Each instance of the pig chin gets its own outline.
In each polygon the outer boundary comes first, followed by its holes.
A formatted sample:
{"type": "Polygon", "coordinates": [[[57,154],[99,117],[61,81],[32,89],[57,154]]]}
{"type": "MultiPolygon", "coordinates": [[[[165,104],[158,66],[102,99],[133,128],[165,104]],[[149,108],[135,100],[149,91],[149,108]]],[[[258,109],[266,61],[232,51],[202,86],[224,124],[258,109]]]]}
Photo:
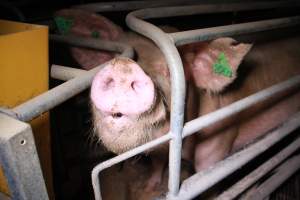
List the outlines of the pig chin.
{"type": "Polygon", "coordinates": [[[94,129],[96,135],[103,144],[108,150],[118,154],[122,153],[150,141],[156,137],[155,131],[157,131],[166,123],[167,113],[166,109],[162,101],[160,102],[150,110],[143,113],[139,115],[126,116],[124,115],[120,117],[106,116],[94,106],[92,106],[94,129]]]}

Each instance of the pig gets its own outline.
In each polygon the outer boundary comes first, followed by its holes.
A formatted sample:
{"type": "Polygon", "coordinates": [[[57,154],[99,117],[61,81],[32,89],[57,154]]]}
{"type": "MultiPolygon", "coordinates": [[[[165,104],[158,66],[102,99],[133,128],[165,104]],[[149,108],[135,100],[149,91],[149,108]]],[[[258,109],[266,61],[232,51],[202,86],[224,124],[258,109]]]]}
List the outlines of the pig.
{"type": "MultiPolygon", "coordinates": [[[[119,28],[115,28],[119,31],[117,40],[132,45],[136,52],[137,61],[126,58],[115,58],[96,74],[91,87],[91,104],[95,134],[108,150],[119,154],[166,134],[169,130],[170,100],[170,76],[166,61],[162,53],[154,43],[140,35],[128,32],[124,32],[119,28]]],[[[206,114],[281,81],[285,80],[292,76],[299,74],[300,70],[297,66],[300,60],[299,56],[300,50],[298,36],[284,39],[252,45],[238,42],[232,38],[219,38],[211,41],[195,43],[179,47],[182,58],[188,88],[186,102],[186,120],[206,114]]],[[[294,88],[274,97],[202,130],[198,134],[188,137],[183,146],[183,158],[190,160],[194,163],[194,168],[197,172],[206,169],[235,151],[284,122],[290,116],[300,108],[300,92],[294,88]]],[[[148,152],[153,160],[153,173],[145,188],[148,192],[159,186],[165,165],[167,161],[168,150],[166,145],[162,145],[148,152]]],[[[101,26],[102,30],[109,32],[110,26],[101,26]]]]}

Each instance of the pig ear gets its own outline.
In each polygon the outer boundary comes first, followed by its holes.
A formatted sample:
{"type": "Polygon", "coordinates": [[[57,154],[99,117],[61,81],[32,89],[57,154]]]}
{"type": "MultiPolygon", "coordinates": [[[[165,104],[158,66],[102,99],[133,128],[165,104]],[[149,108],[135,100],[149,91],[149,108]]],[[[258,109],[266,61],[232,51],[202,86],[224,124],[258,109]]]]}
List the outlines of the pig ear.
{"type": "Polygon", "coordinates": [[[245,55],[248,53],[252,46],[251,44],[237,43],[234,39],[230,38],[221,38],[208,42],[203,42],[192,44],[187,47],[188,48],[187,53],[184,54],[184,63],[186,63],[188,69],[185,69],[198,87],[205,89],[212,92],[219,92],[221,91],[232,82],[234,81],[237,75],[237,70],[245,55]]]}
{"type": "MultiPolygon", "coordinates": [[[[65,9],[59,11],[55,13],[54,18],[57,28],[60,33],[64,35],[72,35],[84,37],[91,38],[114,41],[119,39],[123,33],[122,29],[106,18],[100,15],[83,10],[75,9],[65,9]]],[[[111,59],[115,56],[114,53],[103,51],[97,51],[88,49],[73,47],[71,49],[71,53],[73,57],[82,67],[86,69],[90,69],[107,61],[111,59]]]]}

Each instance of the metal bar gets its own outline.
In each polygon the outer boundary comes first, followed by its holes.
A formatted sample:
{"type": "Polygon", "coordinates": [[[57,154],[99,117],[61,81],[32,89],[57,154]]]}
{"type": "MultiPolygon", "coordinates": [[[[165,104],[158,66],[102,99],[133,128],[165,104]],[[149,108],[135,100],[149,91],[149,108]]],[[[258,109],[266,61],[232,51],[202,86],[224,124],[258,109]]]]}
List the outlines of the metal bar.
{"type": "Polygon", "coordinates": [[[179,194],[175,199],[181,200],[188,199],[192,199],[230,174],[245,164],[258,155],[266,150],[279,141],[291,132],[300,126],[299,122],[300,120],[300,112],[298,112],[290,118],[290,119],[277,129],[273,131],[265,137],[252,145],[246,148],[241,151],[236,153],[222,161],[219,162],[210,168],[201,172],[197,173],[184,181],[182,184],[179,194]]]}
{"type": "Polygon", "coordinates": [[[0,128],[1,132],[0,137],[0,162],[3,167],[5,176],[7,179],[10,191],[13,199],[24,200],[48,200],[48,195],[46,187],[42,173],[36,149],[32,132],[30,125],[12,118],[4,114],[0,114],[0,128]]]}
{"type": "MultiPolygon", "coordinates": [[[[224,192],[215,199],[217,200],[227,200],[234,199],[241,193],[256,182],[270,171],[275,167],[281,163],[285,159],[297,150],[300,146],[300,138],[299,138],[293,142],[287,147],[285,149],[278,153],[266,162],[252,172],[229,188],[228,190],[224,192]]],[[[256,199],[258,198],[254,198],[252,199],[256,199]]]]}
{"type": "Polygon", "coordinates": [[[210,28],[201,29],[174,33],[170,33],[169,36],[172,37],[176,45],[182,45],[199,41],[205,41],[214,39],[219,37],[223,37],[243,34],[276,29],[281,28],[292,26],[300,24],[300,15],[295,17],[291,17],[269,20],[265,20],[261,21],[238,24],[222,26],[210,28]]]}
{"type": "Polygon", "coordinates": [[[60,80],[67,81],[74,78],[78,76],[80,76],[87,72],[86,70],[85,70],[74,68],[58,65],[53,64],[51,67],[50,76],[53,78],[60,80]]]}
{"type": "Polygon", "coordinates": [[[289,7],[295,7],[300,6],[300,2],[293,0],[295,1],[276,1],[262,2],[242,3],[210,4],[198,5],[178,7],[149,8],[132,12],[136,16],[142,19],[157,18],[169,17],[180,16],[185,16],[201,14],[219,13],[239,11],[262,10],[289,7]]]}
{"type": "Polygon", "coordinates": [[[170,126],[170,130],[172,135],[172,139],[170,143],[169,158],[169,182],[168,186],[170,198],[178,193],[179,189],[180,168],[181,160],[182,133],[184,113],[185,85],[185,80],[182,62],[178,51],[174,44],[166,34],[158,28],[149,23],[141,20],[135,17],[135,12],[134,12],[127,15],[126,20],[127,25],[132,29],[149,38],[153,40],[156,44],[163,52],[167,61],[171,79],[171,107],[170,126]]]}
{"type": "Polygon", "coordinates": [[[262,200],[269,196],[272,192],[273,192],[284,182],[297,171],[300,167],[300,156],[299,154],[289,159],[276,169],[274,174],[264,182],[257,188],[253,190],[250,194],[247,194],[248,199],[262,200]]]}
{"type": "Polygon", "coordinates": [[[173,1],[167,0],[159,1],[155,1],[151,0],[153,1],[125,1],[109,2],[93,3],[73,6],[73,8],[82,9],[91,11],[96,12],[120,11],[124,11],[135,10],[145,8],[155,7],[172,6],[188,5],[195,4],[203,3],[203,1],[199,2],[198,0],[171,0],[173,1]]]}
{"type": "Polygon", "coordinates": [[[95,167],[94,168],[92,172],[92,181],[94,192],[95,200],[102,200],[100,188],[100,183],[99,176],[98,176],[101,171],[113,165],[123,161],[138,154],[150,149],[156,146],[166,142],[170,140],[172,136],[170,133],[169,133],[165,135],[145,144],[128,151],[113,158],[103,162],[99,164],[95,167]]]}
{"type": "MultiPolygon", "coordinates": [[[[12,109],[12,110],[21,121],[28,121],[58,105],[63,102],[81,92],[89,87],[95,74],[104,66],[107,64],[105,63],[93,69],[88,71],[81,76],[80,77],[76,77],[71,80],[64,83],[52,89],[47,92],[35,97],[28,101],[19,105],[12,109]]],[[[75,37],[74,36],[75,40],[70,41],[67,37],[57,36],[51,36],[52,39],[55,38],[55,40],[59,38],[61,42],[67,42],[71,44],[81,46],[94,48],[99,49],[103,49],[102,42],[98,43],[97,44],[98,40],[85,38],[86,39],[75,37]]],[[[133,48],[127,45],[121,43],[117,43],[105,42],[107,45],[115,43],[114,50],[123,53],[119,56],[132,58],[134,54],[133,48]]]]}
{"type": "Polygon", "coordinates": [[[103,50],[117,52],[122,53],[122,52],[127,50],[129,52],[124,52],[124,57],[129,56],[134,53],[132,52],[131,52],[133,48],[130,46],[126,44],[120,42],[104,40],[92,38],[88,38],[75,36],[71,35],[66,36],[60,35],[50,34],[49,38],[54,41],[68,44],[80,47],[84,47],[99,50],[103,50]]]}
{"type": "Polygon", "coordinates": [[[223,119],[224,119],[229,116],[239,112],[257,103],[262,101],[290,88],[294,87],[300,84],[300,75],[293,77],[286,81],[279,83],[261,91],[251,95],[247,97],[237,101],[229,105],[210,113],[193,120],[190,121],[185,124],[183,131],[183,137],[185,137],[194,133],[198,131],[223,119]]]}

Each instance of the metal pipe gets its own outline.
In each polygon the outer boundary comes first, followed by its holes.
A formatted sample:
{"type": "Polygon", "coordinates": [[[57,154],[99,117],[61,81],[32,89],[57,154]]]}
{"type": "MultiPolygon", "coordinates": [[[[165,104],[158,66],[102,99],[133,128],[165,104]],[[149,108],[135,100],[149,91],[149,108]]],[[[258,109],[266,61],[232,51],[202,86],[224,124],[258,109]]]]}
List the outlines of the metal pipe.
{"type": "Polygon", "coordinates": [[[261,21],[238,24],[222,26],[210,28],[201,29],[174,33],[170,33],[169,36],[172,37],[176,45],[182,45],[199,41],[205,41],[214,39],[219,37],[223,37],[243,34],[269,30],[287,27],[289,26],[300,25],[300,16],[295,17],[291,17],[269,20],[265,20],[261,21]]]}
{"type": "Polygon", "coordinates": [[[88,71],[80,69],[69,67],[58,65],[53,64],[51,67],[50,76],[53,78],[60,80],[67,81],[74,78],[82,75],[88,71]]]}
{"type": "Polygon", "coordinates": [[[241,3],[211,4],[207,4],[190,6],[176,7],[151,8],[144,9],[140,10],[134,12],[136,16],[143,19],[167,17],[182,16],[194,15],[201,14],[220,13],[236,11],[262,10],[267,9],[271,9],[289,7],[293,7],[300,6],[300,2],[296,1],[273,1],[267,2],[268,1],[264,2],[241,3]]]}
{"type": "Polygon", "coordinates": [[[284,182],[297,171],[300,167],[300,156],[299,154],[295,156],[294,156],[288,160],[276,169],[274,174],[258,187],[259,188],[254,189],[252,193],[247,195],[248,199],[262,200],[269,196],[272,192],[273,192],[284,182]]]}
{"type": "MultiPolygon", "coordinates": [[[[216,200],[226,200],[235,199],[237,196],[248,188],[269,172],[276,166],[280,164],[285,159],[297,150],[300,146],[300,138],[299,138],[293,142],[287,147],[267,161],[245,177],[236,183],[227,190],[217,197],[216,200]]],[[[252,199],[256,199],[258,198],[254,198],[252,199]]]]}
{"type": "Polygon", "coordinates": [[[126,11],[154,7],[173,6],[188,5],[203,3],[203,1],[199,2],[198,0],[171,0],[173,1],[167,0],[159,1],[155,1],[151,0],[153,1],[125,1],[110,2],[92,3],[80,5],[76,5],[72,7],[74,8],[81,9],[97,12],[119,11],[126,11]]]}
{"type": "Polygon", "coordinates": [[[153,40],[160,49],[161,49],[165,56],[168,66],[170,72],[171,86],[171,107],[170,126],[170,130],[172,135],[172,139],[170,143],[169,158],[169,185],[168,183],[169,194],[167,194],[171,197],[177,194],[179,190],[180,169],[181,159],[182,133],[184,113],[185,85],[185,80],[182,62],[178,51],[174,44],[170,39],[163,31],[151,24],[136,18],[136,12],[133,12],[127,15],[126,20],[127,25],[132,29],[145,36],[153,40]]]}
{"type": "Polygon", "coordinates": [[[284,137],[289,133],[299,127],[300,115],[300,111],[294,115],[285,123],[277,129],[273,131],[265,137],[252,145],[236,153],[222,161],[219,162],[213,166],[206,170],[200,172],[196,174],[185,180],[182,184],[179,194],[175,199],[182,200],[187,199],[191,199],[195,197],[215,184],[230,174],[245,164],[255,157],[269,148],[284,137]]]}
{"type": "Polygon", "coordinates": [[[224,119],[229,116],[237,113],[257,103],[262,101],[290,88],[294,87],[300,84],[300,75],[297,75],[283,82],[279,83],[261,91],[251,95],[247,97],[237,101],[229,105],[210,113],[193,120],[190,121],[186,123],[183,129],[183,137],[189,136],[197,131],[198,131],[223,119],[224,119]]]}
{"type": "Polygon", "coordinates": [[[91,38],[87,38],[70,35],[67,36],[51,34],[49,38],[54,41],[68,44],[80,47],[84,47],[99,50],[103,50],[121,53],[123,52],[123,56],[125,57],[129,57],[134,54],[133,53],[133,48],[130,46],[126,44],[120,42],[103,40],[99,39],[91,38]]]}
{"type": "MultiPolygon", "coordinates": [[[[105,63],[93,69],[88,71],[81,76],[80,77],[76,77],[71,80],[64,83],[44,93],[33,98],[26,102],[19,105],[12,109],[20,121],[28,121],[34,118],[56,106],[86,89],[89,87],[95,74],[103,67],[107,64],[105,63]]],[[[65,42],[70,44],[84,47],[88,47],[98,49],[110,49],[114,51],[122,52],[120,56],[123,57],[128,57],[132,58],[134,54],[134,51],[132,47],[121,43],[104,41],[106,42],[100,42],[95,39],[86,38],[72,37],[58,36],[52,35],[51,38],[57,41],[61,42],[65,42]],[[113,47],[106,47],[111,45],[113,47]]]]}
{"type": "Polygon", "coordinates": [[[113,165],[123,161],[138,154],[150,149],[156,146],[166,142],[170,140],[172,136],[169,131],[169,133],[163,136],[149,142],[143,145],[137,147],[113,158],[103,162],[94,167],[92,171],[92,181],[94,192],[95,200],[102,200],[101,194],[100,187],[99,173],[103,170],[113,165]]]}

